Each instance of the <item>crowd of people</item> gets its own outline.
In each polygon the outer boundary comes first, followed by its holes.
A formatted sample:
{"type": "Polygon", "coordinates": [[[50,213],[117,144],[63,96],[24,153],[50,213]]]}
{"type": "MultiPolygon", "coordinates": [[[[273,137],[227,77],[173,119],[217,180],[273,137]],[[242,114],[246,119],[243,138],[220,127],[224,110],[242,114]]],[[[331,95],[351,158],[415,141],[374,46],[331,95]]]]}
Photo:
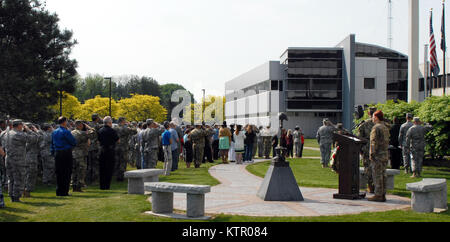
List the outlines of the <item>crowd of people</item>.
{"type": "MultiPolygon", "coordinates": [[[[389,162],[392,169],[399,169],[402,163],[406,174],[412,173],[412,178],[421,177],[423,160],[425,151],[425,136],[432,128],[429,124],[423,125],[419,117],[413,117],[411,113],[406,114],[406,122],[401,126],[397,117],[390,121],[385,119],[382,111],[375,108],[369,108],[368,113],[371,118],[363,121],[356,127],[357,133],[355,137],[367,142],[361,148],[360,156],[364,167],[364,173],[368,181],[368,192],[375,195],[369,198],[370,201],[386,202],[386,170],[389,162]]],[[[333,146],[337,146],[338,151],[340,145],[334,142],[332,134],[336,132],[341,134],[353,136],[353,134],[342,127],[342,123],[335,126],[326,118],[323,122],[323,126],[319,128],[316,137],[320,146],[322,167],[328,168],[331,154],[331,150],[333,146]]],[[[333,164],[332,168],[338,172],[338,165],[333,164]]]]}
{"type": "MultiPolygon", "coordinates": [[[[178,169],[179,159],[183,160],[189,169],[194,162],[194,167],[198,168],[204,163],[220,159],[225,164],[232,162],[238,164],[253,163],[256,156],[266,159],[277,156],[276,147],[284,147],[282,155],[293,158],[302,158],[304,142],[302,130],[298,126],[293,130],[282,129],[281,132],[273,132],[270,126],[265,127],[248,124],[244,126],[232,124],[228,126],[224,121],[222,125],[214,124],[196,123],[192,125],[181,125],[174,121],[160,124],[151,119],[141,122],[129,122],[121,116],[114,125],[112,118],[108,116],[103,118],[94,113],[90,122],[78,120],[73,121],[61,116],[56,123],[39,125],[18,120],[9,121],[0,121],[0,207],[4,205],[2,189],[7,190],[12,202],[20,202],[20,197],[30,197],[35,188],[38,177],[42,177],[42,183],[49,186],[56,186],[56,196],[69,196],[69,189],[71,185],[74,192],[82,192],[85,187],[99,181],[100,189],[109,190],[113,176],[120,182],[124,180],[124,174],[128,165],[141,169],[155,169],[158,161],[164,162],[164,174],[168,175],[178,169]]],[[[371,108],[369,114],[371,118],[360,123],[357,128],[357,137],[367,141],[361,150],[361,156],[369,186],[369,192],[375,194],[372,201],[385,201],[386,176],[385,171],[389,161],[393,169],[399,169],[402,162],[406,173],[413,173],[412,177],[420,177],[421,173],[425,146],[425,135],[431,127],[421,125],[420,119],[409,114],[406,115],[407,122],[400,126],[397,117],[392,123],[385,120],[382,112],[371,108]]],[[[329,167],[332,146],[338,146],[333,139],[333,132],[353,135],[340,124],[334,125],[326,118],[315,136],[320,145],[321,163],[324,168],[329,167]]]]}
{"type": "Polygon", "coordinates": [[[103,118],[93,113],[91,121],[71,120],[61,116],[55,124],[35,124],[18,120],[0,120],[0,195],[3,202],[2,188],[7,192],[13,202],[20,202],[20,197],[30,197],[39,179],[46,186],[56,186],[56,196],[70,196],[69,191],[70,187],[76,192],[82,192],[85,187],[99,181],[100,189],[109,190],[113,176],[120,182],[124,180],[124,174],[128,165],[141,169],[155,169],[158,161],[164,162],[164,174],[168,175],[178,169],[179,160],[183,159],[189,169],[194,162],[194,167],[198,168],[204,163],[221,159],[223,163],[236,162],[236,164],[253,163],[255,156],[268,159],[276,154],[275,150],[280,140],[280,145],[286,148],[290,157],[302,157],[304,138],[299,126],[294,130],[282,130],[280,139],[271,131],[270,126],[265,128],[252,125],[227,125],[225,121],[222,125],[199,123],[192,125],[180,125],[173,121],[160,124],[151,119],[141,122],[129,122],[121,116],[113,125],[113,119],[108,116],[103,118]]]}

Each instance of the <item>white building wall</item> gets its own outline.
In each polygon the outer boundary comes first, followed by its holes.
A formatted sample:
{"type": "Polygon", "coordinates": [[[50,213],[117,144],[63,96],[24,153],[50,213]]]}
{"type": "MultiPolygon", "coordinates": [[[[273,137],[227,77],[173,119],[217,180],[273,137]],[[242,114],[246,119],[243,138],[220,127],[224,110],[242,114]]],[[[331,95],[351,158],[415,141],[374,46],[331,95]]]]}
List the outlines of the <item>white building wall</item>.
{"type": "Polygon", "coordinates": [[[356,58],[355,83],[355,106],[376,103],[383,103],[386,101],[387,85],[387,62],[385,59],[371,58],[356,58]],[[364,78],[375,78],[375,89],[364,89],[364,78]]]}
{"type": "Polygon", "coordinates": [[[226,122],[229,124],[237,124],[241,125],[252,124],[266,127],[270,125],[274,131],[279,127],[278,117],[279,111],[279,91],[269,91],[271,92],[266,92],[256,95],[249,96],[244,98],[238,99],[235,101],[226,102],[225,106],[226,108],[226,122]],[[235,114],[238,118],[234,119],[235,114]]]}

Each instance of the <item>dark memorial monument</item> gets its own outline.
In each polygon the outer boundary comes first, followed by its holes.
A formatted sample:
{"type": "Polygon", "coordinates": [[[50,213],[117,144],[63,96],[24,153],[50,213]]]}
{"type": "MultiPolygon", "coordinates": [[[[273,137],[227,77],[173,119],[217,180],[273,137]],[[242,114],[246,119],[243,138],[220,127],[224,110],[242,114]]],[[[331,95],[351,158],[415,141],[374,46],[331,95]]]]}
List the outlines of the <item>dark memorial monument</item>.
{"type": "Polygon", "coordinates": [[[333,135],[333,139],[338,142],[339,146],[339,152],[335,153],[339,162],[338,172],[339,174],[339,193],[333,195],[333,199],[347,199],[352,200],[365,198],[366,193],[360,193],[359,169],[360,165],[359,156],[361,148],[367,141],[363,140],[351,135],[346,135],[335,133],[333,135]]]}
{"type": "MultiPolygon", "coordinates": [[[[304,201],[303,197],[289,164],[285,159],[286,149],[279,146],[276,148],[277,156],[272,159],[272,163],[269,168],[266,174],[263,182],[257,194],[259,197],[265,201],[304,201]]],[[[283,121],[287,120],[287,116],[283,113],[279,115],[280,123],[280,132],[283,127],[283,121]]]]}

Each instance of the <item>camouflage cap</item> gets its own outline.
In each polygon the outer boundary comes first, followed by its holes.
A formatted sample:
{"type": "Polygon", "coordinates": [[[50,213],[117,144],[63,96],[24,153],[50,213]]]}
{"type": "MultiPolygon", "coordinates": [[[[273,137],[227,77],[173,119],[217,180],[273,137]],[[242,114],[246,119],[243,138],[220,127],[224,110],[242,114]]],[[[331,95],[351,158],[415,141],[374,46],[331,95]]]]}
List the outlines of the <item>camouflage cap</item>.
{"type": "Polygon", "coordinates": [[[420,118],[418,117],[414,117],[413,121],[416,122],[420,122],[420,118]]]}
{"type": "Polygon", "coordinates": [[[124,122],[122,121],[126,121],[126,118],[124,117],[119,117],[118,122],[119,123],[124,122]]]}
{"type": "Polygon", "coordinates": [[[93,121],[97,119],[98,117],[99,119],[99,115],[95,113],[93,115],[92,113],[92,117],[91,115],[93,121]]]}
{"type": "Polygon", "coordinates": [[[408,119],[412,119],[413,118],[413,114],[409,113],[407,113],[406,116],[408,119]]]}
{"type": "Polygon", "coordinates": [[[147,119],[146,121],[147,125],[150,125],[155,122],[154,121],[153,119],[147,119]]]}
{"type": "Polygon", "coordinates": [[[13,126],[15,126],[23,124],[23,121],[19,119],[16,119],[12,121],[13,126]]]}

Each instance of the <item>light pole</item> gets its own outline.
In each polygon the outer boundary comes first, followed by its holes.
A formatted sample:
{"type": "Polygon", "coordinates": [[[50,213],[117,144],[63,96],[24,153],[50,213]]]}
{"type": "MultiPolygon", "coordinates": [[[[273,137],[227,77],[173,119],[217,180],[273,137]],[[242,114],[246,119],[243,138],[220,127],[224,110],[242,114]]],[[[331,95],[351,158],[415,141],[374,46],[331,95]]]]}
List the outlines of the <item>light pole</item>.
{"type": "Polygon", "coordinates": [[[62,113],[63,109],[62,104],[63,99],[62,96],[63,96],[62,92],[63,92],[61,87],[62,83],[62,68],[60,71],[59,79],[60,87],[59,94],[60,110],[60,117],[62,117],[62,113]]]}
{"type": "Polygon", "coordinates": [[[205,104],[205,89],[202,89],[203,95],[202,111],[202,122],[204,122],[204,118],[205,104]]]}
{"type": "Polygon", "coordinates": [[[112,78],[110,77],[106,77],[103,79],[108,80],[109,80],[109,116],[111,117],[112,112],[111,108],[112,104],[112,78]]]}

